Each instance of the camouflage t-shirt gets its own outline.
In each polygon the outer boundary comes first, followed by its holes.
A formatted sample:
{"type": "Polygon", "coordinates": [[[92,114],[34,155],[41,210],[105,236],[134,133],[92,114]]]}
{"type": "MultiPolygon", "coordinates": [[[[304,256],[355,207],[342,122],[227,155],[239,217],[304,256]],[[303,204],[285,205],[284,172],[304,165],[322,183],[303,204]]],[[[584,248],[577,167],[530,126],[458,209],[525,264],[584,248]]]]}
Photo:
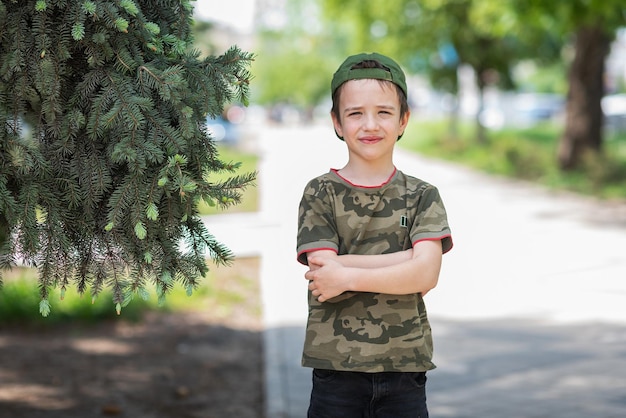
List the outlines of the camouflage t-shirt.
{"type": "MultiPolygon", "coordinates": [[[[436,187],[396,170],[389,181],[378,187],[363,187],[354,185],[339,176],[335,169],[310,181],[304,191],[299,210],[297,248],[299,262],[306,264],[306,252],[324,249],[336,251],[339,255],[348,254],[368,255],[391,253],[408,249],[421,240],[441,239],[444,253],[451,249],[452,242],[445,209],[436,187]]],[[[413,372],[433,369],[432,356],[433,347],[431,331],[422,294],[398,295],[361,292],[347,292],[321,304],[309,292],[309,311],[302,364],[307,367],[326,369],[368,372],[397,371],[413,372]]]]}

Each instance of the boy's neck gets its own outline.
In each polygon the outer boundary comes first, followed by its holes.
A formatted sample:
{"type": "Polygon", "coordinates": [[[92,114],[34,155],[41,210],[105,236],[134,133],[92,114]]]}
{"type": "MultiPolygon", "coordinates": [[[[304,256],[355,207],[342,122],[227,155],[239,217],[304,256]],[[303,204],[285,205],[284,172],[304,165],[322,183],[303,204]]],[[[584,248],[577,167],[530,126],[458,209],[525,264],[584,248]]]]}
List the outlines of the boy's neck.
{"type": "Polygon", "coordinates": [[[379,186],[387,182],[394,173],[396,169],[394,165],[390,164],[382,166],[369,166],[359,167],[361,166],[349,163],[337,172],[339,175],[351,183],[355,185],[371,187],[379,186]]]}

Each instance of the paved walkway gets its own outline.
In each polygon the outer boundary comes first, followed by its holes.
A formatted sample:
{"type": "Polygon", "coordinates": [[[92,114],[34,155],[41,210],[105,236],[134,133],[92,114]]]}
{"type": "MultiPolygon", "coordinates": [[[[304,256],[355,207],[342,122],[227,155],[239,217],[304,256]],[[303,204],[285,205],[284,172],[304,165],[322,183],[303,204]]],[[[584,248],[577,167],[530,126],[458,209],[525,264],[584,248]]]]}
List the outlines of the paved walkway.
{"type": "MultiPolygon", "coordinates": [[[[456,246],[445,258],[438,287],[428,295],[427,304],[433,328],[437,369],[429,373],[428,397],[431,417],[532,418],[621,418],[626,416],[626,211],[625,205],[597,204],[590,200],[563,193],[553,193],[524,183],[488,177],[457,166],[416,156],[397,150],[396,167],[438,186],[447,208],[456,246]]],[[[261,281],[265,326],[267,418],[305,418],[310,386],[310,370],[299,367],[306,313],[306,282],[303,277],[305,269],[295,261],[296,214],[300,195],[307,180],[333,167],[340,168],[346,160],[345,144],[335,138],[329,127],[259,129],[258,147],[261,157],[259,187],[261,212],[248,215],[221,215],[210,219],[209,229],[218,239],[231,247],[238,256],[261,255],[261,281]]]]}

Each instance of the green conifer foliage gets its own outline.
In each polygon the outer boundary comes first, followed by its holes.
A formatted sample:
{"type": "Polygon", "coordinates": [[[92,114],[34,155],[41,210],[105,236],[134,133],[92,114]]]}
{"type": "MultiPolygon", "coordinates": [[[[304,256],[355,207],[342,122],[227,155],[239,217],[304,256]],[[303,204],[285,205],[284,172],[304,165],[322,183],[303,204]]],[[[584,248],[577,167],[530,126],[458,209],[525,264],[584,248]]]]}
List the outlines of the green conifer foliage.
{"type": "Polygon", "coordinates": [[[206,115],[218,115],[228,101],[247,102],[251,55],[234,47],[221,56],[202,59],[192,47],[192,3],[188,0],[1,0],[0,11],[0,268],[7,269],[21,261],[38,268],[43,311],[46,315],[49,289],[75,285],[80,292],[90,291],[94,297],[105,287],[112,289],[118,311],[136,295],[146,295],[146,287],[155,284],[162,298],[177,280],[191,292],[207,269],[206,256],[227,264],[233,255],[208,232],[197,214],[197,205],[201,199],[226,206],[239,202],[242,189],[253,182],[255,174],[235,175],[236,165],[221,162],[205,125],[206,115]],[[208,181],[209,173],[222,171],[233,173],[229,180],[218,183],[208,181]]]}

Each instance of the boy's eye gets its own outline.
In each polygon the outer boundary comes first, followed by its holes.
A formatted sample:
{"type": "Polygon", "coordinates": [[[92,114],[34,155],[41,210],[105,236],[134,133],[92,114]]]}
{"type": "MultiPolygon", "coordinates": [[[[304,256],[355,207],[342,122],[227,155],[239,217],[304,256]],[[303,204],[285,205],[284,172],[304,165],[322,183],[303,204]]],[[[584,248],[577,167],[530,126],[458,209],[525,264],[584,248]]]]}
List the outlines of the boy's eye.
{"type": "Polygon", "coordinates": [[[357,116],[361,114],[361,112],[355,111],[353,112],[351,112],[347,115],[350,116],[357,116]]]}

